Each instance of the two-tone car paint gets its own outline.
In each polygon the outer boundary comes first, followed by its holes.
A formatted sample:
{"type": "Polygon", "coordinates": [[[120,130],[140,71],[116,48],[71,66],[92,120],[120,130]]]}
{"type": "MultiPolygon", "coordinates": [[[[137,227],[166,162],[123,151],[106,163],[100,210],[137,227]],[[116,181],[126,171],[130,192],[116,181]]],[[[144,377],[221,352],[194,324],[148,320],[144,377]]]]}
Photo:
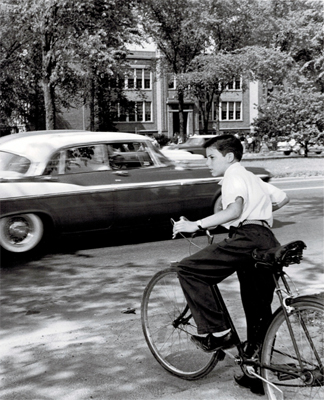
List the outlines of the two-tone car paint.
{"type": "MultiPolygon", "coordinates": [[[[149,139],[140,135],[120,133],[67,132],[55,133],[55,131],[43,133],[38,132],[5,139],[0,145],[0,151],[14,151],[22,156],[31,158],[30,169],[23,174],[14,174],[5,179],[6,171],[1,172],[0,184],[1,218],[9,221],[9,217],[31,214],[38,216],[46,228],[63,234],[108,229],[127,229],[134,226],[157,225],[167,223],[171,217],[178,218],[183,214],[190,219],[199,219],[211,213],[213,205],[221,190],[219,183],[221,177],[211,177],[207,168],[183,168],[175,164],[165,157],[154,147],[149,139]],[[62,173],[58,172],[54,175],[44,175],[49,161],[55,154],[59,154],[74,146],[79,146],[93,144],[107,146],[107,144],[130,143],[135,141],[144,144],[153,164],[144,168],[113,169],[106,165],[95,171],[76,173],[62,173]]],[[[271,177],[264,169],[253,171],[260,175],[262,179],[267,180],[271,177]]],[[[19,229],[19,217],[14,229],[19,229]]],[[[29,228],[26,223],[24,229],[29,228]]],[[[13,252],[15,247],[11,246],[13,252]]]]}

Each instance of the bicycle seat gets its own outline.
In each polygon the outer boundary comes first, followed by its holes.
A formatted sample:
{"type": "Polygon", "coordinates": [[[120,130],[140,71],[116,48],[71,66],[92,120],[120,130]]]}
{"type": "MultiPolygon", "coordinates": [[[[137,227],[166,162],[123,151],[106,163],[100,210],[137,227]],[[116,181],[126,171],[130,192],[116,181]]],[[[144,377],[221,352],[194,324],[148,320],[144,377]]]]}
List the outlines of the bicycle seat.
{"type": "Polygon", "coordinates": [[[300,241],[294,241],[284,245],[276,247],[266,250],[255,249],[252,254],[253,258],[259,263],[274,266],[287,267],[291,264],[299,264],[303,257],[303,250],[307,247],[305,243],[299,240],[300,241]]]}

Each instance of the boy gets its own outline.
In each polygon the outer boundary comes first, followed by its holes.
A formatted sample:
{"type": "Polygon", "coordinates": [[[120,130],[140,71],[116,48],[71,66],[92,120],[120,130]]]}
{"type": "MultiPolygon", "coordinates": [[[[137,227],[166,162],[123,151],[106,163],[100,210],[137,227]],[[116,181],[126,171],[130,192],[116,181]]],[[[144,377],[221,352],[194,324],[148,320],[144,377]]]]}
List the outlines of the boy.
{"type": "MultiPolygon", "coordinates": [[[[182,219],[174,224],[173,232],[174,236],[180,232],[188,232],[192,233],[200,229],[206,229],[221,225],[229,229],[229,237],[218,244],[213,244],[178,263],[178,275],[185,296],[197,325],[198,335],[190,338],[196,345],[206,352],[212,352],[230,347],[234,344],[231,332],[223,315],[217,308],[210,288],[210,284],[217,284],[236,271],[240,282],[242,302],[247,321],[247,334],[248,344],[245,350],[247,356],[252,356],[266,331],[268,323],[271,317],[271,303],[273,298],[274,284],[271,274],[263,269],[255,269],[251,252],[256,248],[263,249],[269,249],[280,245],[271,230],[273,221],[272,212],[289,202],[287,195],[279,189],[264,182],[258,177],[244,168],[240,163],[243,153],[243,148],[239,139],[231,135],[216,136],[205,143],[207,158],[207,164],[213,176],[224,176],[222,183],[222,210],[199,221],[190,221],[182,219]]],[[[240,385],[248,387],[254,392],[262,393],[262,382],[245,376],[235,378],[240,385]]]]}

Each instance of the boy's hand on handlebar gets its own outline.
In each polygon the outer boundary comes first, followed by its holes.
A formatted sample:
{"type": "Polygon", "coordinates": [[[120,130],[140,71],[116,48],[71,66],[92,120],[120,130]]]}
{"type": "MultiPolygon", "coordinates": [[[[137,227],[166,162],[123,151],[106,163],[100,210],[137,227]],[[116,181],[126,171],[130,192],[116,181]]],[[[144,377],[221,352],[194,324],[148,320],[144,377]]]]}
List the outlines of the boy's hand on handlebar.
{"type": "Polygon", "coordinates": [[[185,217],[180,217],[180,220],[176,222],[174,222],[173,229],[173,234],[172,238],[175,238],[178,233],[183,232],[192,233],[197,231],[198,229],[197,223],[189,220],[185,219],[185,217]]]}

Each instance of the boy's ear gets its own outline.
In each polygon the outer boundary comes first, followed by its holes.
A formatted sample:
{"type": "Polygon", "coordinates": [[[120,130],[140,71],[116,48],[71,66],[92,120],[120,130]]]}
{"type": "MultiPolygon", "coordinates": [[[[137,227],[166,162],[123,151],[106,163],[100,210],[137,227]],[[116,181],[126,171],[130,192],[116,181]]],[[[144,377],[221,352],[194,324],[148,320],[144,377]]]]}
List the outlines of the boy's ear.
{"type": "Polygon", "coordinates": [[[232,152],[230,152],[226,154],[225,157],[228,163],[232,163],[233,162],[235,157],[234,158],[234,153],[232,152]]]}

